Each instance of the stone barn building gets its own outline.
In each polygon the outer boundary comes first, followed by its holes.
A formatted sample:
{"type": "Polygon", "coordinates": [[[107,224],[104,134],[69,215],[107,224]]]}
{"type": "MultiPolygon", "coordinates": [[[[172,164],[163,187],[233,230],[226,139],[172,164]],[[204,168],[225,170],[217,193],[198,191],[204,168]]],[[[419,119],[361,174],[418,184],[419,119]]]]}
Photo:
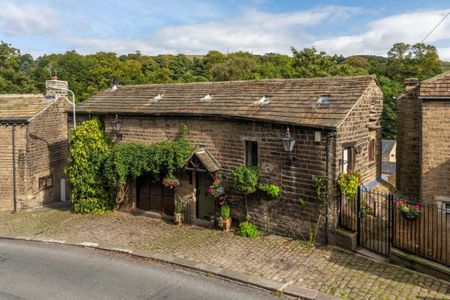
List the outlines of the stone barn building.
{"type": "MultiPolygon", "coordinates": [[[[115,86],[96,95],[79,105],[77,109],[78,119],[99,116],[103,120],[106,133],[114,137],[112,125],[116,117],[121,123],[120,142],[155,143],[174,139],[178,135],[180,126],[185,123],[190,129],[188,138],[197,148],[179,176],[181,184],[173,190],[166,190],[160,182],[153,182],[151,178],[144,176],[132,183],[133,188],[129,200],[134,209],[147,210],[154,214],[172,216],[176,194],[187,202],[185,216],[188,222],[207,224],[214,211],[214,202],[206,190],[216,175],[225,183],[226,191],[231,191],[232,173],[237,167],[244,164],[258,166],[263,183],[279,182],[283,190],[279,199],[267,201],[257,198],[249,200],[249,210],[252,220],[264,231],[287,236],[307,238],[312,224],[317,218],[318,205],[312,180],[313,175],[328,176],[330,197],[319,233],[319,240],[332,242],[336,220],[336,179],[339,173],[353,171],[360,172],[363,182],[368,183],[380,177],[381,145],[380,117],[382,112],[383,95],[375,77],[370,76],[272,80],[124,86],[115,86]],[[283,148],[282,139],[288,128],[291,136],[295,139],[292,164],[283,148]]],[[[245,217],[242,203],[237,195],[231,195],[232,217],[241,220],[245,217]]]]}
{"type": "Polygon", "coordinates": [[[397,187],[401,193],[415,200],[420,200],[430,203],[445,204],[450,210],[450,71],[421,82],[416,79],[407,79],[406,84],[406,93],[399,97],[397,101],[398,130],[397,143],[397,187]]]}
{"type": "MultiPolygon", "coordinates": [[[[68,134],[65,96],[50,89],[46,96],[37,94],[0,95],[0,138],[2,142],[0,149],[0,205],[0,211],[10,211],[36,207],[49,203],[61,200],[65,192],[61,190],[61,181],[64,177],[64,168],[66,164],[68,151],[67,144],[67,138],[68,134]]],[[[46,82],[47,87],[54,86],[67,88],[67,82],[50,80],[46,82]]]]}

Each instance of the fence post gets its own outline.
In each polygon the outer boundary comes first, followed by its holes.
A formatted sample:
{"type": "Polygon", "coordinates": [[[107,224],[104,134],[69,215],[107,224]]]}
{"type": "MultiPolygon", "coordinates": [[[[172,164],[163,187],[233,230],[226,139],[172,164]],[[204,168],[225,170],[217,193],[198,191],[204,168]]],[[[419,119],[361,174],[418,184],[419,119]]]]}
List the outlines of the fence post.
{"type": "Polygon", "coordinates": [[[360,222],[361,218],[360,217],[360,210],[361,190],[361,186],[359,186],[357,191],[356,208],[356,217],[357,221],[356,225],[357,239],[358,246],[362,245],[361,244],[361,236],[360,227],[361,229],[360,222]]]}

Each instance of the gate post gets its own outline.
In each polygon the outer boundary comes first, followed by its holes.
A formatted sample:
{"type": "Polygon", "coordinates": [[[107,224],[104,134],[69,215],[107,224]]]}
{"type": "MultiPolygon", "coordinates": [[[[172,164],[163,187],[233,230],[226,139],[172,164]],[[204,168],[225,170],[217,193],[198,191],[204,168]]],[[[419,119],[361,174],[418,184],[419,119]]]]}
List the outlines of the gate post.
{"type": "Polygon", "coordinates": [[[356,225],[357,239],[357,243],[359,247],[361,244],[361,236],[360,227],[361,229],[360,222],[360,210],[361,190],[361,186],[359,186],[357,191],[356,208],[356,218],[357,222],[356,225]]]}

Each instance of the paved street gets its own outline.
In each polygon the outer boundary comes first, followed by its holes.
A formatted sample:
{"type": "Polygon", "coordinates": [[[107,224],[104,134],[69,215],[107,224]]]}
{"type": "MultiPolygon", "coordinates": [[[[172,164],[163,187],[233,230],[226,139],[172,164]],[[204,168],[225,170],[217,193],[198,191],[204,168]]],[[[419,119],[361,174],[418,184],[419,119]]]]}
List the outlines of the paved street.
{"type": "Polygon", "coordinates": [[[440,280],[390,264],[372,261],[349,252],[327,247],[308,247],[304,242],[271,235],[259,237],[255,239],[243,238],[231,232],[227,233],[193,226],[178,227],[157,219],[120,213],[114,213],[103,215],[77,215],[65,210],[45,210],[30,212],[21,212],[15,215],[4,213],[0,215],[0,236],[18,236],[62,240],[72,243],[93,242],[101,245],[125,248],[135,251],[167,254],[197,262],[205,263],[244,274],[257,276],[282,283],[292,282],[293,285],[318,291],[346,299],[450,299],[450,284],[440,280]]]}
{"type": "Polygon", "coordinates": [[[132,259],[126,256],[108,254],[102,251],[66,246],[31,242],[0,240],[0,299],[268,299],[279,298],[267,292],[255,289],[165,265],[161,265],[146,261],[132,259]]]}

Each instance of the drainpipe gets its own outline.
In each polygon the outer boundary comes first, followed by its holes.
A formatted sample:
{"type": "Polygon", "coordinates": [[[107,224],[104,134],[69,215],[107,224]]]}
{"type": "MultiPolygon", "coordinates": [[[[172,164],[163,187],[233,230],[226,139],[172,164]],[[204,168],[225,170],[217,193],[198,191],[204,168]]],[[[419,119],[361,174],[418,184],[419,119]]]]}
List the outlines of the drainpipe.
{"type": "MultiPolygon", "coordinates": [[[[333,138],[336,137],[336,133],[337,132],[333,131],[327,134],[326,147],[326,176],[329,183],[329,174],[330,174],[329,170],[329,166],[330,154],[329,155],[330,147],[330,143],[333,138]]],[[[328,227],[329,223],[328,216],[328,205],[329,199],[327,196],[327,200],[325,204],[325,218],[326,234],[325,239],[326,237],[326,244],[328,244],[328,227]]],[[[328,192],[330,189],[329,184],[327,184],[327,186],[328,192]]],[[[329,192],[328,193],[329,196],[329,192]]]]}
{"type": "Polygon", "coordinates": [[[12,148],[13,168],[13,211],[15,214],[17,210],[17,206],[16,187],[16,167],[15,142],[15,129],[16,125],[14,122],[12,125],[12,148]]]}

